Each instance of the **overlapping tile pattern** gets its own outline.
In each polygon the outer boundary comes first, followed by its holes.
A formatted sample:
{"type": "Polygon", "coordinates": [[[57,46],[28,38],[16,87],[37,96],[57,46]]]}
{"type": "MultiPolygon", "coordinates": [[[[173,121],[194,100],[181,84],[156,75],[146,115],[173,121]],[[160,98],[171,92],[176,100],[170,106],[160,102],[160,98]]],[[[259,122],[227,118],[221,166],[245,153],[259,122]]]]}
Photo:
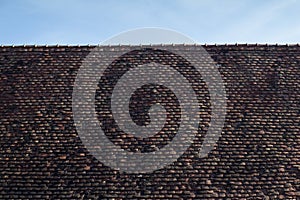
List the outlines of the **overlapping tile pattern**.
{"type": "MultiPolygon", "coordinates": [[[[199,81],[195,86],[195,90],[208,108],[201,113],[202,120],[201,130],[188,151],[173,164],[155,172],[144,174],[133,174],[121,173],[102,164],[100,160],[96,160],[84,147],[77,133],[72,116],[72,87],[82,61],[91,50],[93,46],[19,46],[15,47],[7,46],[0,47],[0,180],[0,199],[127,199],[277,199],[300,199],[300,49],[299,45],[206,45],[205,48],[216,63],[225,83],[228,102],[226,119],[222,134],[214,150],[205,158],[197,158],[197,152],[209,123],[210,115],[208,94],[201,78],[193,77],[199,81]]],[[[116,144],[129,151],[153,151],[171,141],[178,127],[177,122],[179,105],[172,92],[164,87],[151,85],[137,91],[132,98],[131,110],[133,119],[138,124],[147,124],[147,116],[145,112],[153,102],[159,101],[169,109],[169,129],[148,140],[139,140],[126,134],[116,135],[117,126],[108,124],[109,120],[103,125],[108,137],[116,144]],[[161,93],[159,97],[145,98],[146,94],[156,95],[153,91],[161,93]]],[[[104,119],[100,112],[104,108],[100,97],[105,92],[100,86],[96,96],[96,108],[100,120],[104,119]]],[[[182,73],[193,74],[191,67],[181,67],[182,73]]],[[[118,51],[122,46],[104,47],[110,51],[118,51]]],[[[176,59],[165,54],[164,60],[171,63],[176,59]]],[[[128,58],[128,62],[138,62],[138,57],[128,58]]],[[[108,83],[116,78],[112,74],[111,79],[107,79],[108,83]]],[[[148,59],[156,56],[148,52],[148,59]]],[[[183,46],[175,44],[174,48],[182,48],[183,46]]],[[[150,48],[159,49],[159,45],[150,48]]],[[[191,46],[191,52],[195,47],[191,46]]]]}

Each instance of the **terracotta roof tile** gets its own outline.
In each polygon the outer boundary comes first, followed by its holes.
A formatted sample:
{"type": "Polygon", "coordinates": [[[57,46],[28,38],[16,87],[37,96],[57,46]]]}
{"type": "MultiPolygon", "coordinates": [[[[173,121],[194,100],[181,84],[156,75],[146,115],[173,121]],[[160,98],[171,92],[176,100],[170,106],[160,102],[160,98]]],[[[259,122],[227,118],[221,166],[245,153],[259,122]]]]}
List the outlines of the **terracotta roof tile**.
{"type": "MultiPolygon", "coordinates": [[[[300,181],[300,101],[300,45],[270,45],[237,44],[233,45],[203,45],[216,63],[225,83],[227,96],[227,113],[222,135],[213,151],[206,157],[200,158],[196,155],[210,122],[210,109],[209,98],[205,85],[190,67],[182,68],[182,72],[191,78],[196,92],[203,100],[202,120],[201,130],[186,153],[171,165],[152,173],[142,174],[121,173],[106,166],[89,153],[79,138],[74,124],[72,112],[72,91],[77,72],[83,60],[95,46],[0,46],[0,53],[0,199],[49,199],[103,199],[107,198],[122,199],[133,199],[137,198],[158,199],[300,199],[300,181]]],[[[167,88],[152,86],[155,91],[160,93],[161,103],[173,102],[168,108],[170,113],[165,129],[159,134],[147,140],[140,140],[123,133],[117,134],[118,126],[107,123],[102,124],[108,138],[114,143],[129,151],[152,152],[162,147],[172,140],[178,127],[176,121],[180,117],[179,106],[175,96],[167,88]]],[[[143,87],[140,91],[146,103],[140,105],[138,92],[133,98],[132,110],[143,112],[144,107],[154,101],[147,93],[151,90],[143,87]]],[[[112,117],[108,111],[102,110],[103,102],[96,101],[96,108],[100,121],[112,117]]],[[[102,48],[107,51],[118,51],[129,46],[107,46],[102,48]]],[[[138,123],[147,123],[147,116],[133,115],[133,119],[138,123]]],[[[168,65],[177,57],[165,57],[160,58],[168,65]]],[[[111,85],[97,91],[96,97],[109,90],[111,85]]],[[[107,79],[108,83],[118,76],[112,72],[111,77],[107,79]]],[[[138,64],[138,58],[133,56],[129,61],[138,64]]],[[[151,60],[157,55],[150,53],[147,59],[151,60]]],[[[198,46],[187,46],[191,51],[198,46]]],[[[181,49],[182,45],[174,45],[174,48],[181,49]]]]}

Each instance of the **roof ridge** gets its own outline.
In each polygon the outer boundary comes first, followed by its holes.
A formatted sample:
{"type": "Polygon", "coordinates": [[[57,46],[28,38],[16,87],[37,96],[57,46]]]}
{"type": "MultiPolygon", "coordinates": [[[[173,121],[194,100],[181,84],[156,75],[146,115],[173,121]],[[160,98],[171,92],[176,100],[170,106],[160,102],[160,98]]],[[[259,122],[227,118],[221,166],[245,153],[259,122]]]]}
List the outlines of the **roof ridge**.
{"type": "Polygon", "coordinates": [[[295,43],[287,44],[289,43],[282,44],[274,43],[276,44],[266,43],[265,44],[259,43],[234,43],[236,44],[230,43],[219,44],[215,43],[208,43],[200,44],[196,43],[192,44],[164,44],[160,43],[162,44],[141,44],[137,45],[123,44],[116,44],[110,45],[104,44],[106,45],[98,44],[81,44],[83,45],[77,44],[79,45],[59,44],[52,45],[44,44],[33,44],[13,45],[15,44],[7,45],[1,44],[0,47],[48,47],[101,47],[121,47],[119,46],[125,47],[144,46],[261,46],[259,47],[268,46],[300,46],[300,44],[299,43],[295,43]]]}

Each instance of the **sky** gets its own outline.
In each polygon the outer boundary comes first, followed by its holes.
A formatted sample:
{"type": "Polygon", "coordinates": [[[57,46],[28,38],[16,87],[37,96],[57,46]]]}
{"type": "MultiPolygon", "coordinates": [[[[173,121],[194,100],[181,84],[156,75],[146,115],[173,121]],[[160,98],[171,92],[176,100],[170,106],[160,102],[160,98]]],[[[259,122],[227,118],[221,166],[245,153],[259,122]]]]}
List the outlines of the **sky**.
{"type": "Polygon", "coordinates": [[[217,44],[253,43],[286,44],[300,43],[300,0],[117,0],[12,0],[0,0],[0,45],[10,45],[37,44],[41,45],[62,44],[75,45],[98,44],[121,32],[138,28],[149,27],[165,28],[177,31],[191,38],[198,43],[217,44]]]}

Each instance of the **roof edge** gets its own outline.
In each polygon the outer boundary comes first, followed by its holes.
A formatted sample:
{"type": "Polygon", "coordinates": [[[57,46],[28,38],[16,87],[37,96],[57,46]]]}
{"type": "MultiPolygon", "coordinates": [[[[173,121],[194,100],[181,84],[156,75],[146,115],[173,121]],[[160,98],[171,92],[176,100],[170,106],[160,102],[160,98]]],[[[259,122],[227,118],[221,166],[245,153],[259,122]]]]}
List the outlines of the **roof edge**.
{"type": "Polygon", "coordinates": [[[198,44],[194,43],[196,44],[150,44],[130,45],[124,45],[120,44],[116,45],[109,45],[93,44],[71,45],[65,44],[59,45],[61,44],[51,45],[46,45],[48,44],[40,45],[30,44],[18,45],[20,44],[16,45],[12,44],[13,45],[0,45],[0,47],[14,47],[18,48],[23,47],[81,47],[95,47],[99,46],[104,47],[117,47],[124,46],[122,47],[139,46],[261,46],[259,47],[266,46],[300,46],[300,44],[299,43],[291,44],[285,43],[287,44],[281,44],[275,43],[277,44],[272,44],[264,43],[266,44],[258,43],[234,43],[236,44],[231,43],[227,44],[228,43],[222,44],[216,44],[218,43],[212,44],[207,43],[203,44],[198,44]]]}

